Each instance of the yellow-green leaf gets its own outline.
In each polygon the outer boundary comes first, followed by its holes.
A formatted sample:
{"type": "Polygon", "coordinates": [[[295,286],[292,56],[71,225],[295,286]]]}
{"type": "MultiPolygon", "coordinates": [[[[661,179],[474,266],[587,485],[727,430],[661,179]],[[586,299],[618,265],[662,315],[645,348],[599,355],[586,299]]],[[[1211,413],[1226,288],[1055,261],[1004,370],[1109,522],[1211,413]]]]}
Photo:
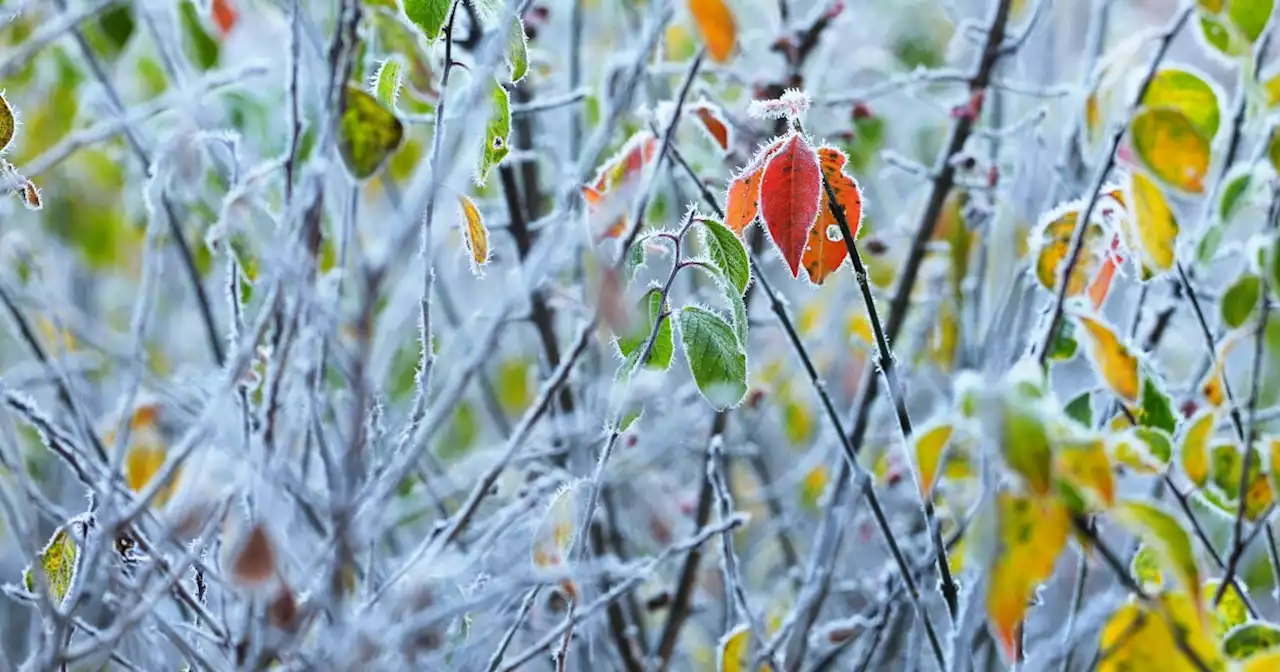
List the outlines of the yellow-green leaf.
{"type": "Polygon", "coordinates": [[[805,476],[801,484],[800,497],[802,506],[807,510],[814,512],[818,511],[819,501],[829,482],[829,471],[825,464],[818,463],[805,476]]]}
{"type": "Polygon", "coordinates": [[[473,274],[482,275],[481,267],[485,266],[489,260],[489,252],[488,231],[477,207],[470,197],[464,194],[458,196],[463,216],[466,246],[469,253],[473,274]]]}
{"type": "Polygon", "coordinates": [[[1130,404],[1138,402],[1140,377],[1137,358],[1120,338],[1115,330],[1099,318],[1081,315],[1075,316],[1082,328],[1077,331],[1084,334],[1088,352],[1095,369],[1111,391],[1120,399],[1130,404]]]}
{"type": "Polygon", "coordinates": [[[1246,272],[1240,275],[1228,288],[1224,293],[1220,302],[1220,312],[1223,323],[1228,327],[1234,329],[1243,326],[1254,312],[1262,295],[1262,281],[1258,275],[1246,272]]]}
{"type": "Polygon", "coordinates": [[[1045,421],[1035,406],[1016,397],[1005,399],[1002,420],[1001,450],[1005,461],[1011,470],[1021,476],[1028,489],[1035,495],[1047,495],[1052,489],[1052,449],[1045,421]]]}
{"type": "Polygon", "coordinates": [[[912,437],[913,451],[918,469],[917,484],[923,498],[930,499],[954,428],[950,423],[940,423],[916,432],[912,437]]]}
{"type": "MultiPolygon", "coordinates": [[[[1246,622],[1249,616],[1247,608],[1239,592],[1234,585],[1229,585],[1223,593],[1221,602],[1213,610],[1213,634],[1215,638],[1220,639],[1230,630],[1246,622]]],[[[1207,597],[1216,594],[1220,583],[1217,579],[1205,582],[1204,589],[1201,594],[1207,597]]]]}
{"type": "Polygon", "coordinates": [[[736,20],[724,0],[689,0],[688,7],[709,54],[713,61],[720,63],[728,62],[733,53],[736,42],[736,20]]]}
{"type": "Polygon", "coordinates": [[[1053,500],[1020,495],[1007,491],[997,494],[997,510],[999,535],[997,554],[991,570],[987,596],[988,620],[993,633],[1002,646],[1007,657],[1011,659],[1016,648],[1015,633],[1027,610],[1029,601],[1037,587],[1049,578],[1059,555],[1067,542],[1069,526],[1068,514],[1061,504],[1053,500]]]}
{"type": "Polygon", "coordinates": [[[428,41],[433,41],[439,37],[446,22],[451,4],[450,0],[404,0],[403,5],[405,16],[420,29],[428,41]]]}
{"type": "Polygon", "coordinates": [[[398,97],[401,86],[401,78],[402,64],[398,56],[393,56],[382,62],[373,78],[373,92],[377,101],[388,110],[395,110],[398,97]]]}
{"type": "Polygon", "coordinates": [[[1199,609],[1200,571],[1190,538],[1176,519],[1155,505],[1128,500],[1114,509],[1117,520],[1138,537],[1142,543],[1150,547],[1186,591],[1196,596],[1196,604],[1199,609]]]}
{"type": "Polygon", "coordinates": [[[373,176],[400,145],[404,135],[403,125],[395,115],[380,104],[376,98],[357,86],[347,86],[342,101],[342,108],[338,133],[338,145],[339,153],[349,173],[358,180],[365,180],[373,176]]]}
{"type": "Polygon", "coordinates": [[[529,58],[527,44],[527,38],[523,22],[519,16],[512,16],[508,27],[506,59],[510,68],[510,83],[519,83],[527,73],[529,65],[529,58]]]}
{"type": "Polygon", "coordinates": [[[1107,653],[1096,668],[1098,672],[1131,672],[1137,670],[1159,670],[1163,672],[1197,672],[1197,666],[1188,660],[1179,645],[1181,639],[1201,662],[1215,670],[1220,658],[1214,644],[1205,631],[1197,611],[1198,601],[1182,593],[1159,595],[1156,610],[1148,610],[1133,601],[1117,609],[1104,626],[1100,638],[1099,649],[1107,653]],[[1174,636],[1176,630],[1181,638],[1174,636]]]}
{"type": "Polygon", "coordinates": [[[1216,413],[1213,407],[1200,410],[1186,425],[1181,436],[1178,449],[1180,464],[1185,475],[1198,489],[1204,486],[1209,474],[1209,456],[1208,449],[1209,441],[1212,436],[1216,420],[1216,413]]]}
{"type": "Polygon", "coordinates": [[[2,94],[0,94],[0,153],[4,152],[12,141],[16,131],[16,123],[15,116],[11,107],[8,102],[2,94]]]}
{"type": "Polygon", "coordinates": [[[1133,149],[1146,168],[1154,175],[1167,184],[1185,192],[1199,194],[1204,191],[1204,180],[1207,174],[1210,160],[1210,140],[1200,133],[1190,119],[1181,111],[1165,107],[1145,109],[1135,117],[1130,127],[1133,149]]]}
{"type": "Polygon", "coordinates": [[[742,623],[733,628],[720,640],[718,648],[717,665],[718,672],[742,672],[749,669],[749,648],[750,631],[747,623],[742,623]]]}
{"type": "Polygon", "coordinates": [[[1157,591],[1163,587],[1165,583],[1159,557],[1151,548],[1144,544],[1139,546],[1131,564],[1131,572],[1134,578],[1145,591],[1157,591]]]}
{"type": "MultiPolygon", "coordinates": [[[[1056,291],[1064,262],[1069,252],[1071,237],[1084,204],[1077,201],[1065,204],[1045,214],[1038,229],[1031,236],[1031,246],[1036,259],[1035,274],[1041,285],[1051,291],[1056,291]]],[[[1067,296],[1075,296],[1084,292],[1090,280],[1100,265],[1098,250],[1103,241],[1104,233],[1102,228],[1097,222],[1091,222],[1085,232],[1084,247],[1068,282],[1067,296]]]]}
{"type": "Polygon", "coordinates": [[[1213,87],[1199,76],[1187,70],[1175,68],[1167,68],[1159,71],[1153,79],[1143,99],[1143,106],[1150,108],[1171,108],[1182,112],[1204,137],[1212,139],[1219,129],[1220,117],[1219,102],[1213,87]]]}
{"type": "Polygon", "coordinates": [[[1110,459],[1107,453],[1105,442],[1101,437],[1080,441],[1065,441],[1057,450],[1054,457],[1054,472],[1075,490],[1091,499],[1094,506],[1100,508],[1110,508],[1115,502],[1115,482],[1110,459]]]}
{"type": "Polygon", "coordinates": [[[1280,668],[1280,651],[1268,651],[1247,659],[1240,669],[1240,672],[1272,672],[1280,668]]]}
{"type": "Polygon", "coordinates": [[[1159,186],[1140,172],[1134,172],[1131,177],[1130,185],[1133,207],[1133,215],[1124,219],[1128,226],[1128,237],[1138,245],[1130,245],[1141,257],[1142,280],[1150,279],[1156,271],[1165,272],[1173,268],[1179,227],[1174,214],[1159,186]]]}
{"type": "Polygon", "coordinates": [[[489,106],[489,121],[486,127],[485,143],[482,149],[481,162],[476,175],[476,183],[483,186],[487,182],[487,178],[492,169],[501,163],[510,152],[508,140],[511,128],[511,117],[509,95],[501,83],[495,77],[490,83],[489,106]]]}
{"type": "MultiPolygon", "coordinates": [[[[36,563],[45,576],[51,596],[55,604],[60,605],[66,596],[75,578],[78,548],[67,529],[63,526],[52,535],[45,546],[36,556],[36,563]]],[[[31,573],[31,568],[27,568],[23,574],[24,585],[28,591],[36,591],[38,583],[31,573]]]]}

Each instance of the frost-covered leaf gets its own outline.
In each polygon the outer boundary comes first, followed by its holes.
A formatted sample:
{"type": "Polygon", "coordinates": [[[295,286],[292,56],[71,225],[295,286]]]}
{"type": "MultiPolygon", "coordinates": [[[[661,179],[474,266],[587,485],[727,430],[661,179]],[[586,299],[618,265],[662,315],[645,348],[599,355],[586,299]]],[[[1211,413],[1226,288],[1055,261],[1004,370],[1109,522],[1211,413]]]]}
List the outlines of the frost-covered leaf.
{"type": "MultiPolygon", "coordinates": [[[[58,529],[49,539],[45,546],[36,556],[36,564],[44,575],[54,603],[60,605],[65,598],[75,579],[79,548],[64,525],[58,529]]],[[[38,583],[31,573],[32,569],[28,567],[23,573],[24,587],[29,591],[37,590],[38,583]]]]}
{"type": "Polygon", "coordinates": [[[1152,108],[1165,107],[1175,109],[1183,113],[1204,137],[1213,138],[1217,133],[1220,121],[1219,102],[1214,88],[1199,75],[1188,70],[1177,68],[1164,68],[1157,73],[1146,92],[1142,102],[1145,107],[1152,108]]]}
{"type": "Polygon", "coordinates": [[[725,118],[721,109],[714,104],[706,101],[702,101],[690,107],[689,111],[695,120],[699,121],[699,126],[722,152],[726,153],[730,151],[732,140],[732,128],[725,118]]]}
{"type": "Polygon", "coordinates": [[[482,275],[481,268],[489,262],[489,248],[488,231],[476,205],[469,196],[462,194],[458,197],[463,216],[464,230],[464,238],[471,262],[472,271],[477,275],[482,275]]]}
{"type": "Polygon", "coordinates": [[[911,437],[912,448],[917,468],[917,486],[923,498],[930,500],[954,430],[954,425],[948,422],[941,422],[918,430],[911,437]]]}
{"type": "Polygon", "coordinates": [[[403,0],[403,8],[405,16],[421,31],[428,41],[433,41],[440,36],[448,16],[451,0],[403,0]]]}
{"type": "Polygon", "coordinates": [[[1241,624],[1229,631],[1222,640],[1222,649],[1225,656],[1230,659],[1237,660],[1246,660],[1260,653],[1267,652],[1280,646],[1280,627],[1269,623],[1259,622],[1241,624]]]}
{"type": "Polygon", "coordinates": [[[486,128],[481,160],[476,177],[477,184],[484,185],[492,169],[500,164],[510,152],[508,141],[511,129],[511,115],[508,93],[500,81],[495,78],[490,82],[489,105],[489,121],[486,128]]]}
{"type": "Polygon", "coordinates": [[[721,410],[738,405],[746,393],[747,361],[733,328],[716,312],[695,306],[686,306],[680,311],[680,323],[681,340],[690,369],[700,392],[715,409],[721,410]]]}
{"type": "Polygon", "coordinates": [[[1138,360],[1129,347],[1119,336],[1113,327],[1104,322],[1099,318],[1079,314],[1076,318],[1081,328],[1078,332],[1083,334],[1090,357],[1096,371],[1112,392],[1120,399],[1128,403],[1137,403],[1139,395],[1139,369],[1138,360]]]}
{"type": "Polygon", "coordinates": [[[1034,494],[1040,496],[1046,495],[1052,490],[1052,447],[1045,419],[1036,405],[1019,398],[1014,393],[1004,400],[1000,428],[1001,433],[1000,448],[1005,461],[1011,470],[1022,477],[1028,489],[1034,494]]]}
{"type": "MultiPolygon", "coordinates": [[[[628,360],[627,367],[632,366],[640,356],[653,333],[653,328],[662,310],[662,295],[657,291],[649,291],[636,309],[635,315],[645,318],[636,321],[628,335],[618,337],[616,342],[621,355],[628,360]]],[[[670,366],[674,349],[670,317],[662,319],[646,362],[646,367],[657,370],[666,370],[670,366]]]]}
{"type": "Polygon", "coordinates": [[[745,292],[751,278],[751,270],[746,250],[742,242],[732,231],[719,221],[702,218],[704,235],[703,240],[711,260],[727,277],[740,294],[745,292]]]}
{"type": "Polygon", "coordinates": [[[1036,589],[1049,578],[1059,555],[1066,544],[1069,528],[1067,510],[1054,500],[1020,495],[1008,491],[997,494],[996,510],[999,531],[997,555],[991,568],[987,598],[988,619],[996,640],[1001,643],[1006,658],[1013,659],[1016,645],[1015,635],[1036,589]]]}
{"type": "Polygon", "coordinates": [[[728,631],[718,644],[717,668],[718,672],[743,672],[749,668],[749,652],[750,630],[748,624],[742,623],[728,631]]]}
{"type": "Polygon", "coordinates": [[[1209,473],[1209,442],[1212,436],[1217,415],[1214,408],[1210,407],[1200,411],[1187,422],[1180,438],[1178,451],[1180,464],[1183,472],[1197,488],[1205,486],[1209,473]]]}
{"type": "Polygon", "coordinates": [[[398,57],[393,56],[382,62],[373,78],[372,85],[372,91],[376,99],[381,105],[389,110],[395,110],[401,86],[401,79],[402,63],[398,57]]]}
{"type": "Polygon", "coordinates": [[[1208,172],[1210,157],[1210,139],[1205,137],[1184,113],[1176,109],[1163,107],[1144,109],[1134,119],[1130,128],[1133,148],[1137,156],[1151,173],[1167,184],[1187,193],[1198,194],[1204,192],[1204,180],[1208,172]]]}
{"type": "MultiPolygon", "coordinates": [[[[801,261],[811,282],[820,286],[829,275],[840,267],[848,256],[848,248],[830,204],[827,192],[824,188],[820,194],[820,204],[816,222],[810,230],[807,244],[801,261]]],[[[823,147],[818,149],[820,166],[824,177],[834,193],[851,234],[856,238],[859,233],[862,215],[862,201],[860,189],[856,181],[845,173],[843,169],[847,161],[845,154],[836,148],[823,147]]]]}
{"type": "Polygon", "coordinates": [[[577,517],[574,498],[578,489],[576,484],[565,484],[554,494],[534,534],[532,549],[532,561],[535,567],[544,569],[564,566],[568,560],[568,554],[577,530],[577,517]]]}
{"type": "Polygon", "coordinates": [[[1093,508],[1109,508],[1114,504],[1116,486],[1111,463],[1104,440],[1100,437],[1083,440],[1063,441],[1054,454],[1054,473],[1069,485],[1072,490],[1085,496],[1093,508]]]}
{"type": "Polygon", "coordinates": [[[1068,402],[1064,408],[1064,413],[1069,417],[1084,427],[1092,427],[1093,423],[1093,412],[1091,400],[1091,394],[1088,390],[1081,393],[1068,402]]]}
{"type": "Polygon", "coordinates": [[[1131,573],[1133,577],[1144,590],[1157,591],[1163,587],[1165,583],[1160,559],[1155,552],[1148,545],[1140,544],[1131,563],[1131,573]]]}
{"type": "Polygon", "coordinates": [[[711,58],[718,63],[726,63],[732,55],[736,44],[737,30],[735,17],[724,0],[688,0],[688,8],[711,58]]]}
{"type": "Polygon", "coordinates": [[[338,139],[339,153],[349,173],[358,180],[366,180],[373,176],[400,146],[404,136],[404,127],[398,118],[383,106],[371,95],[359,87],[347,86],[342,101],[342,110],[339,124],[338,139]]]}
{"type": "MultiPolygon", "coordinates": [[[[1030,236],[1031,251],[1035,258],[1035,276],[1042,286],[1051,292],[1056,292],[1062,270],[1069,252],[1072,234],[1085,204],[1077,201],[1065,204],[1045,214],[1041,219],[1040,226],[1030,236]]],[[[1085,292],[1093,276],[1100,270],[1105,252],[1104,230],[1097,222],[1091,222],[1087,228],[1080,256],[1068,282],[1067,297],[1075,296],[1085,292]]]]}
{"type": "Polygon", "coordinates": [[[1142,386],[1139,407],[1135,413],[1140,427],[1149,427],[1158,429],[1172,436],[1177,430],[1177,420],[1173,411],[1171,399],[1160,388],[1154,375],[1149,371],[1143,370],[1142,375],[1142,386]]]}
{"type": "Polygon", "coordinates": [[[1262,282],[1260,277],[1252,273],[1246,272],[1240,275],[1228,288],[1224,293],[1220,302],[1221,317],[1224,324],[1233,329],[1243,326],[1254,312],[1258,305],[1262,292],[1262,282]]]}
{"type": "Polygon", "coordinates": [[[1158,185],[1138,171],[1131,176],[1130,188],[1133,206],[1133,215],[1124,219],[1129,225],[1129,237],[1135,242],[1142,279],[1148,279],[1160,273],[1169,271],[1174,265],[1179,228],[1174,214],[1158,185]]]}
{"type": "MultiPolygon", "coordinates": [[[[1221,601],[1213,610],[1212,619],[1213,635],[1220,640],[1230,630],[1246,622],[1249,618],[1248,608],[1234,585],[1228,585],[1223,592],[1221,601]]],[[[1217,580],[1210,580],[1205,583],[1202,595],[1207,596],[1216,595],[1221,582],[1217,580]]]]}
{"type": "Polygon", "coordinates": [[[1109,654],[1099,661],[1098,672],[1124,672],[1149,669],[1166,671],[1195,672],[1198,667],[1188,660],[1179,645],[1180,639],[1190,648],[1201,662],[1212,667],[1220,660],[1217,649],[1205,630],[1198,609],[1197,599],[1178,592],[1157,596],[1157,610],[1151,611],[1132,601],[1116,610],[1103,627],[1098,647],[1109,654]]]}
{"type": "Polygon", "coordinates": [[[1201,586],[1199,565],[1190,539],[1176,518],[1155,505],[1143,502],[1125,501],[1114,509],[1115,518],[1132,532],[1160,558],[1162,565],[1176,578],[1183,589],[1198,597],[1201,586]]]}
{"type": "Polygon", "coordinates": [[[0,93],[0,153],[3,153],[11,143],[15,135],[16,129],[16,119],[12,108],[2,93],[0,93]]]}
{"type": "Polygon", "coordinates": [[[520,82],[527,74],[529,66],[529,57],[527,45],[527,39],[524,24],[520,17],[513,15],[508,24],[506,60],[510,70],[509,81],[513,84],[520,82]]]}
{"type": "Polygon", "coordinates": [[[768,159],[761,178],[759,206],[761,217],[775,245],[786,261],[793,277],[798,277],[801,258],[808,241],[808,235],[816,220],[822,188],[821,175],[817,153],[800,134],[793,133],[780,149],[768,159]]]}

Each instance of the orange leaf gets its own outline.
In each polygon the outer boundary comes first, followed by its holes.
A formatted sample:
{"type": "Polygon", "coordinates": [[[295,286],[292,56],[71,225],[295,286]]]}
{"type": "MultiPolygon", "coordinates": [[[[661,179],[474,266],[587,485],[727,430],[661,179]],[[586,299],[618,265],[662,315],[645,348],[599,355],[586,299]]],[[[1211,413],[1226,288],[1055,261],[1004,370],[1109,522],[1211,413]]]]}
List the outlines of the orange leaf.
{"type": "Polygon", "coordinates": [[[1006,656],[1013,660],[1017,644],[1016,632],[1024,617],[1030,599],[1039,585],[1047,581],[1068,538],[1069,520],[1066,509],[1059,502],[1005,492],[997,494],[997,508],[999,524],[998,552],[991,568],[991,582],[988,587],[987,602],[989,623],[1006,656]]]}
{"type": "Polygon", "coordinates": [[[719,108],[709,102],[700,102],[693,106],[692,111],[695,118],[700,121],[702,127],[723,152],[728,152],[731,141],[731,128],[724,119],[719,108]]]}
{"type": "Polygon", "coordinates": [[[736,24],[733,14],[723,0],[689,0],[689,10],[706,45],[710,57],[717,63],[726,63],[733,52],[736,40],[736,24]]]}
{"type": "Polygon", "coordinates": [[[725,224],[741,237],[746,227],[754,221],[758,212],[758,193],[760,181],[763,173],[763,166],[750,172],[745,172],[730,183],[726,203],[726,213],[725,224]]]}
{"type": "Polygon", "coordinates": [[[807,243],[809,231],[814,225],[820,204],[821,176],[816,151],[798,134],[792,134],[781,149],[768,159],[763,172],[760,189],[760,213],[771,237],[786,261],[793,277],[798,277],[800,261],[807,243]]]}
{"type": "Polygon", "coordinates": [[[603,213],[604,218],[613,217],[609,224],[601,228],[595,237],[596,242],[618,236],[627,229],[628,221],[625,210],[630,201],[632,188],[636,186],[643,170],[654,157],[658,147],[657,137],[647,131],[641,131],[632,136],[616,154],[602,164],[591,184],[582,186],[582,193],[592,213],[603,213]]]}
{"type": "MultiPolygon", "coordinates": [[[[820,195],[821,203],[817,221],[809,234],[808,243],[802,261],[811,281],[819,285],[844,262],[848,255],[848,248],[839,232],[837,220],[831,211],[825,188],[820,195]]],[[[843,209],[845,218],[852,234],[856,238],[861,220],[861,196],[857,183],[842,171],[847,159],[839,149],[823,147],[818,150],[822,172],[837,197],[837,201],[843,209]]]]}
{"type": "Polygon", "coordinates": [[[1107,296],[1113,280],[1117,268],[1117,264],[1114,258],[1108,257],[1089,286],[1088,291],[1094,310],[1099,310],[1107,296]]]}
{"type": "Polygon", "coordinates": [[[212,5],[212,17],[216,26],[223,37],[229,34],[236,23],[238,18],[238,12],[231,6],[231,0],[213,0],[212,5]]]}

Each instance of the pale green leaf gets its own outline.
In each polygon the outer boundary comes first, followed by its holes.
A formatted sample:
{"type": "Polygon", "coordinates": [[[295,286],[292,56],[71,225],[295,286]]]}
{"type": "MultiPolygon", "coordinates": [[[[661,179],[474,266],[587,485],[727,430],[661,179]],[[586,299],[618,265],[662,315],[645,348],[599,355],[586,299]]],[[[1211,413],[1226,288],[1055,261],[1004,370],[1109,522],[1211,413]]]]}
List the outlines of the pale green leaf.
{"type": "Polygon", "coordinates": [[[712,406],[719,410],[736,406],[746,394],[747,356],[739,344],[734,330],[718,313],[696,306],[687,306],[680,312],[680,326],[681,338],[687,361],[699,390],[712,406]]]}

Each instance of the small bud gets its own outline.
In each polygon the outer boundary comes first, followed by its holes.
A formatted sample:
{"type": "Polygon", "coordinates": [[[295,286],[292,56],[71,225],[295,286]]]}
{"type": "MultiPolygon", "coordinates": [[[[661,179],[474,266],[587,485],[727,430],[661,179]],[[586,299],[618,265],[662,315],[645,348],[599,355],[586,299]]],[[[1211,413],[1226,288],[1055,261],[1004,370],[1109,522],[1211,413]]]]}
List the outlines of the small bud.
{"type": "Polygon", "coordinates": [[[1187,398],[1181,405],[1179,409],[1184,418],[1188,419],[1194,415],[1197,411],[1199,406],[1196,400],[1192,398],[1187,398]]]}

